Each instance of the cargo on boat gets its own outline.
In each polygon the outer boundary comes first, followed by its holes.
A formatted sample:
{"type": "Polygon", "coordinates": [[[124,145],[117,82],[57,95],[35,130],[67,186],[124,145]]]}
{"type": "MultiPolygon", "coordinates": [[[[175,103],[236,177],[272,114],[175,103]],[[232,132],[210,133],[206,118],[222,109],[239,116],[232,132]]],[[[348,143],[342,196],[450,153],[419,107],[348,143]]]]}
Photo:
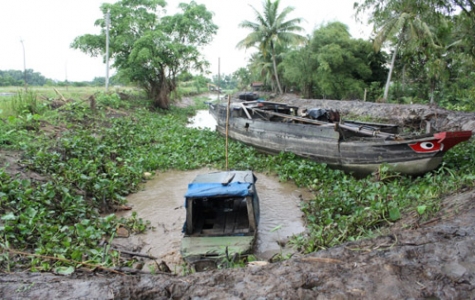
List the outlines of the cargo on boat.
{"type": "Polygon", "coordinates": [[[181,245],[181,253],[184,260],[194,267],[197,272],[209,268],[215,268],[220,261],[244,256],[252,253],[253,248],[256,237],[259,220],[259,199],[255,185],[257,179],[252,171],[226,171],[198,175],[188,187],[185,197],[186,219],[183,230],[184,234],[181,245]]]}
{"type": "Polygon", "coordinates": [[[396,125],[342,120],[338,111],[323,108],[305,109],[283,103],[264,101],[241,101],[237,100],[229,103],[209,103],[209,110],[211,114],[217,121],[217,131],[224,135],[227,134],[230,138],[252,146],[265,153],[276,154],[283,152],[290,152],[302,157],[326,164],[330,167],[340,169],[358,176],[365,176],[378,170],[382,164],[386,164],[393,171],[408,175],[419,175],[435,169],[442,163],[444,154],[454,146],[469,139],[472,135],[472,131],[448,131],[432,133],[401,132],[400,128],[396,125]]]}

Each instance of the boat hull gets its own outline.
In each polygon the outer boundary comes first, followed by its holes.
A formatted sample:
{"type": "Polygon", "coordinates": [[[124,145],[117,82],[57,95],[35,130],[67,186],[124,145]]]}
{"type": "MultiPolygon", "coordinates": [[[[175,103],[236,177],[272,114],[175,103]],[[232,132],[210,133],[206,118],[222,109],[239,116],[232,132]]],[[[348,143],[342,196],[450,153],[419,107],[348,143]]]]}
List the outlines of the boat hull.
{"type": "Polygon", "coordinates": [[[192,266],[196,271],[214,268],[221,262],[234,256],[239,257],[247,255],[252,252],[257,232],[260,215],[259,199],[255,184],[257,179],[251,171],[235,171],[215,172],[198,175],[189,185],[185,198],[186,220],[183,228],[184,236],[181,243],[181,254],[185,262],[192,266]]]}
{"type": "Polygon", "coordinates": [[[185,237],[182,239],[181,252],[183,259],[189,263],[193,263],[208,258],[212,258],[216,259],[225,257],[226,250],[230,253],[236,253],[240,255],[246,255],[252,252],[255,236],[221,236],[219,237],[185,237]]]}
{"type": "Polygon", "coordinates": [[[463,132],[458,136],[448,133],[442,136],[438,136],[430,134],[411,139],[388,139],[383,136],[354,136],[338,128],[338,124],[324,124],[320,126],[295,122],[274,122],[264,119],[244,117],[242,111],[230,109],[228,126],[226,126],[227,113],[225,105],[210,105],[210,112],[217,121],[217,132],[256,148],[260,151],[271,154],[277,154],[281,152],[290,152],[302,157],[326,164],[330,167],[353,173],[358,176],[365,176],[378,170],[382,164],[385,164],[393,171],[409,175],[420,175],[435,169],[441,164],[445,151],[461,141],[469,139],[472,133],[463,132]],[[437,139],[443,141],[447,146],[437,144],[437,139]],[[428,149],[425,144],[439,148],[428,149]],[[422,144],[425,148],[417,146],[422,144]]]}

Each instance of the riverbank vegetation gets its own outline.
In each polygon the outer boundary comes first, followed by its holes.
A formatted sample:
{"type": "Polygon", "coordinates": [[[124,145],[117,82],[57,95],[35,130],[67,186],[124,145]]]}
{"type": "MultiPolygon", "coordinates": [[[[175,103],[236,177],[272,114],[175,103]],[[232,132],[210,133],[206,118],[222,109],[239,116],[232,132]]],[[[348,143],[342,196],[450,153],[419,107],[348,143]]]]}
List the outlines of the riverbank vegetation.
{"type": "MultiPolygon", "coordinates": [[[[147,221],[133,215],[134,220],[117,218],[112,212],[126,202],[125,196],[138,190],[144,180],[144,173],[164,172],[169,169],[189,170],[207,166],[218,169],[225,169],[225,140],[215,132],[185,127],[187,122],[197,109],[204,107],[205,98],[195,98],[195,105],[184,108],[173,106],[168,110],[152,110],[149,102],[132,97],[124,101],[116,94],[97,94],[94,102],[79,100],[65,102],[60,107],[52,108],[49,102],[39,99],[33,90],[25,94],[17,95],[15,114],[1,113],[0,132],[0,245],[1,249],[0,262],[2,269],[11,271],[27,268],[33,271],[69,272],[79,267],[90,266],[109,267],[130,264],[134,261],[123,261],[116,251],[107,248],[120,226],[130,226],[129,230],[138,232],[151,229],[147,221]]],[[[305,253],[378,234],[390,225],[407,215],[417,215],[420,220],[426,220],[439,210],[441,196],[474,186],[475,180],[475,145],[474,141],[458,145],[446,155],[444,165],[435,171],[415,178],[389,173],[383,165],[378,174],[361,179],[288,154],[269,156],[257,153],[253,148],[229,141],[229,168],[276,173],[283,181],[292,180],[299,186],[311,189],[316,197],[302,205],[307,225],[307,233],[292,238],[291,242],[296,248],[305,253]]]]}

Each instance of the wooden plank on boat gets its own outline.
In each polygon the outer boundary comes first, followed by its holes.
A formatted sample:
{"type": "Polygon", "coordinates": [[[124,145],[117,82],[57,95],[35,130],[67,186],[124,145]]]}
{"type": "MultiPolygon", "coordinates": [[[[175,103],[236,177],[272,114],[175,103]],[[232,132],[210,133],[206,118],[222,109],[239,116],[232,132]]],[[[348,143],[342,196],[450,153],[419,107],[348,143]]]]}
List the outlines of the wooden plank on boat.
{"type": "Polygon", "coordinates": [[[246,107],[242,102],[241,104],[242,108],[248,118],[248,119],[252,119],[252,118],[249,113],[246,107]]]}
{"type": "Polygon", "coordinates": [[[360,133],[368,136],[381,137],[387,138],[390,139],[397,139],[398,135],[382,132],[378,130],[367,129],[362,126],[354,127],[339,123],[338,126],[343,129],[354,132],[360,133]]]}
{"type": "Polygon", "coordinates": [[[252,197],[248,196],[246,198],[246,206],[249,219],[249,223],[250,229],[251,231],[256,232],[257,230],[257,224],[256,220],[254,216],[254,209],[253,204],[252,197]]]}
{"type": "Polygon", "coordinates": [[[194,201],[191,199],[186,199],[187,203],[187,209],[186,207],[187,212],[186,219],[186,233],[188,234],[192,234],[193,232],[193,222],[192,215],[194,204],[193,206],[194,201]]]}
{"type": "Polygon", "coordinates": [[[266,114],[271,115],[282,117],[291,120],[300,121],[298,122],[306,123],[323,126],[334,127],[336,123],[330,123],[301,117],[284,114],[271,111],[264,110],[256,108],[252,108],[253,111],[255,111],[266,114]]]}
{"type": "Polygon", "coordinates": [[[241,201],[241,199],[235,199],[233,202],[233,206],[232,211],[226,212],[225,211],[226,217],[226,221],[224,233],[233,233],[237,225],[239,210],[239,205],[241,201]]]}
{"type": "Polygon", "coordinates": [[[297,109],[299,108],[299,106],[289,105],[284,103],[276,102],[264,101],[264,102],[260,100],[256,100],[254,101],[248,101],[241,103],[244,105],[262,104],[265,105],[277,105],[281,107],[297,109]]]}
{"type": "Polygon", "coordinates": [[[221,184],[224,185],[228,185],[233,179],[235,177],[235,173],[231,172],[232,173],[227,173],[226,177],[221,181],[221,184]]]}
{"type": "Polygon", "coordinates": [[[249,220],[247,212],[247,207],[245,206],[243,206],[239,211],[237,219],[237,223],[235,227],[235,233],[245,233],[249,232],[249,220]]]}
{"type": "Polygon", "coordinates": [[[285,118],[292,120],[298,121],[304,123],[312,124],[322,126],[335,127],[335,131],[339,127],[346,130],[363,134],[368,136],[381,137],[391,139],[397,139],[398,137],[397,135],[383,132],[376,130],[367,129],[362,126],[355,127],[351,126],[348,126],[343,123],[329,123],[311,119],[295,116],[269,111],[259,109],[255,108],[251,108],[256,111],[285,118]]]}

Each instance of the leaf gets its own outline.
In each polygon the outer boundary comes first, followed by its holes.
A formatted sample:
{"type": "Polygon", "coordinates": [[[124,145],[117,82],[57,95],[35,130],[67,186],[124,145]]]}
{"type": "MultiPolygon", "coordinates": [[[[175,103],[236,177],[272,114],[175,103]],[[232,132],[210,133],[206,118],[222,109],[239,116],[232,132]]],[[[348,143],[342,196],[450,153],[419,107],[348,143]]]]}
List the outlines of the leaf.
{"type": "Polygon", "coordinates": [[[272,229],[271,228],[271,232],[274,232],[282,228],[282,225],[279,225],[277,226],[272,229]]]}
{"type": "Polygon", "coordinates": [[[395,208],[391,208],[389,211],[390,220],[393,221],[395,221],[401,218],[400,212],[398,208],[396,206],[395,208]]]}
{"type": "Polygon", "coordinates": [[[70,266],[68,267],[56,267],[54,270],[55,273],[61,275],[71,275],[75,271],[74,267],[70,266]]]}
{"type": "Polygon", "coordinates": [[[427,206],[425,205],[420,205],[422,206],[418,206],[417,209],[418,214],[420,215],[424,214],[427,208],[427,206]]]}
{"type": "Polygon", "coordinates": [[[11,220],[15,220],[16,218],[16,216],[12,213],[14,212],[10,212],[6,214],[1,217],[1,220],[6,221],[11,220]]]}

